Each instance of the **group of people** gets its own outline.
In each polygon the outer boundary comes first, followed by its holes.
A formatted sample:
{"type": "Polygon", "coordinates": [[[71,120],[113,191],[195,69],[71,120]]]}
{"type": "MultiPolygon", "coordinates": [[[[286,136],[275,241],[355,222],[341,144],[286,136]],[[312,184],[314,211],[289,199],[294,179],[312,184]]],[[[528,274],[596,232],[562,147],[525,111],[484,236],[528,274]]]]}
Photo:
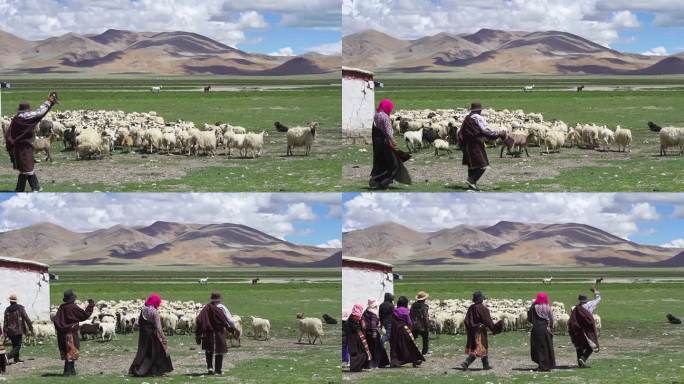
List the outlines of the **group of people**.
{"type": "MultiPolygon", "coordinates": [[[[379,307],[375,298],[369,298],[366,308],[361,304],[354,305],[351,314],[343,313],[343,334],[342,357],[343,365],[348,366],[351,373],[377,368],[396,367],[409,363],[416,367],[426,360],[425,356],[429,354],[429,307],[425,301],[430,296],[422,290],[417,295],[409,311],[407,297],[401,296],[394,307],[392,294],[386,292],[384,301],[379,307]],[[417,347],[416,339],[419,335],[422,339],[422,351],[417,347]],[[385,347],[387,340],[390,344],[390,354],[388,359],[385,347]],[[385,334],[380,333],[383,328],[385,334]]],[[[477,359],[481,359],[483,370],[490,370],[488,333],[497,334],[503,331],[503,321],[494,322],[488,309],[484,302],[486,297],[480,290],[472,294],[472,302],[464,317],[464,326],[466,334],[465,360],[461,363],[462,370],[468,370],[477,359]]],[[[556,367],[556,363],[553,342],[554,317],[547,293],[540,291],[527,313],[527,321],[531,323],[530,344],[531,359],[538,365],[537,370],[543,372],[549,371],[556,367]]],[[[598,333],[593,313],[601,300],[601,294],[595,287],[591,287],[594,297],[591,301],[586,295],[580,294],[576,305],[569,316],[568,333],[576,351],[578,367],[585,368],[590,355],[599,349],[598,333]]]]}
{"type": "MultiPolygon", "coordinates": [[[[163,300],[158,294],[152,293],[147,299],[141,309],[138,321],[139,331],[137,352],[127,374],[137,377],[162,376],[173,371],[168,342],[162,327],[159,309],[163,300]]],[[[236,338],[240,336],[229,310],[223,303],[219,292],[213,292],[210,297],[210,302],[203,307],[196,320],[195,340],[205,352],[207,370],[210,375],[223,375],[223,356],[228,350],[227,336],[230,334],[236,338]]],[[[60,356],[64,363],[63,376],[76,376],[75,364],[80,356],[79,323],[91,317],[95,306],[94,300],[89,299],[85,308],[79,307],[76,303],[76,294],[71,290],[66,290],[63,296],[63,302],[59,307],[53,319],[60,356]]],[[[21,363],[20,354],[23,336],[33,332],[32,323],[23,306],[17,304],[17,295],[13,294],[9,296],[10,306],[5,310],[3,326],[0,335],[9,338],[12,344],[12,350],[8,353],[0,350],[0,373],[5,373],[7,363],[21,363]]],[[[0,348],[5,344],[1,342],[0,348]]]]}
{"type": "MultiPolygon", "coordinates": [[[[369,184],[370,189],[387,189],[395,181],[404,184],[411,184],[411,178],[408,171],[403,163],[412,158],[409,154],[401,150],[394,138],[391,116],[394,106],[393,101],[384,98],[379,104],[374,117],[372,130],[373,164],[369,184]]],[[[482,115],[482,106],[480,102],[473,102],[470,107],[470,113],[466,116],[458,133],[457,139],[463,154],[462,164],[468,168],[466,183],[469,190],[479,191],[477,184],[489,166],[489,162],[485,148],[485,142],[499,138],[506,138],[505,130],[495,131],[488,128],[486,121],[482,115]]]]}

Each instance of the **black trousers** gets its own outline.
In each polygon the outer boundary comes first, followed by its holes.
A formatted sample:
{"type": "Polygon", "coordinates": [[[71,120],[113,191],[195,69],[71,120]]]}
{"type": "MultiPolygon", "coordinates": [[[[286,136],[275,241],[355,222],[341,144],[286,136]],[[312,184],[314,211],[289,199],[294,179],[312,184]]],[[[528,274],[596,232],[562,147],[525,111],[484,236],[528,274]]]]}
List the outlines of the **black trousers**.
{"type": "Polygon", "coordinates": [[[422,354],[424,355],[428,353],[429,343],[429,331],[427,330],[421,331],[413,331],[414,339],[417,339],[419,335],[422,339],[422,354]]]}
{"type": "Polygon", "coordinates": [[[584,347],[576,348],[577,358],[582,360],[586,362],[590,356],[593,352],[593,348],[591,346],[588,346],[584,347]]]}
{"type": "Polygon", "coordinates": [[[16,363],[20,358],[20,350],[22,346],[23,339],[23,335],[13,335],[15,336],[11,336],[7,337],[10,339],[12,345],[12,349],[8,355],[7,357],[9,361],[9,359],[13,358],[16,363]]]}
{"type": "Polygon", "coordinates": [[[27,180],[32,190],[32,191],[36,191],[40,190],[39,182],[35,174],[30,175],[20,174],[18,175],[17,184],[14,192],[25,192],[26,184],[27,180]]]}
{"type": "Polygon", "coordinates": [[[476,184],[477,182],[482,176],[485,172],[486,168],[472,168],[474,169],[469,168],[468,171],[468,179],[471,183],[476,184]]]}

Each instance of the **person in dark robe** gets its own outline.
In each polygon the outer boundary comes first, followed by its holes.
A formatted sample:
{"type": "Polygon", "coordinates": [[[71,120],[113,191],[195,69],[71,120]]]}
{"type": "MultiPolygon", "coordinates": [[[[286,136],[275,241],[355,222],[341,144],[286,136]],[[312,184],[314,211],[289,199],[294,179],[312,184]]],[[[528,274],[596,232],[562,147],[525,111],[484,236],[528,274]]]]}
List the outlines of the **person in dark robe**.
{"type": "Polygon", "coordinates": [[[599,350],[599,345],[598,332],[593,314],[601,299],[600,292],[593,286],[591,289],[595,296],[593,300],[589,301],[586,295],[580,294],[578,298],[578,303],[573,309],[570,315],[568,323],[568,333],[576,350],[578,366],[582,368],[587,367],[586,362],[592,353],[599,350]]]}
{"type": "Polygon", "coordinates": [[[170,358],[167,340],[162,327],[158,309],[161,304],[161,299],[158,294],[152,293],[146,301],[141,311],[138,322],[139,328],[139,336],[137,353],[129,369],[129,375],[138,377],[153,376],[162,376],[169,372],[173,371],[173,366],[170,358]]]}
{"type": "Polygon", "coordinates": [[[88,299],[88,305],[84,310],[75,303],[77,295],[70,289],[64,292],[63,298],[63,302],[58,309],[53,320],[57,335],[58,347],[61,355],[61,359],[65,361],[63,376],[76,376],[75,363],[79,358],[80,354],[79,350],[80,346],[79,333],[79,323],[86,320],[92,315],[95,304],[94,299],[88,299]]]}
{"type": "Polygon", "coordinates": [[[469,307],[464,320],[464,325],[467,335],[467,342],[465,350],[466,360],[460,365],[465,371],[477,358],[481,358],[484,371],[492,368],[489,362],[487,328],[494,334],[501,333],[503,326],[503,320],[494,325],[489,309],[483,304],[485,297],[480,291],[475,291],[472,298],[473,304],[469,307]]]}
{"type": "Polygon", "coordinates": [[[399,367],[408,363],[412,363],[413,367],[416,367],[426,360],[418,348],[412,333],[413,325],[408,307],[408,300],[405,296],[401,296],[397,302],[397,306],[394,310],[391,318],[392,324],[390,340],[390,363],[392,367],[399,367]]]}
{"type": "Polygon", "coordinates": [[[383,345],[380,333],[379,309],[376,298],[369,298],[367,308],[363,314],[363,326],[367,342],[372,355],[372,359],[370,363],[370,368],[383,368],[389,366],[389,359],[383,345]]]}
{"type": "Polygon", "coordinates": [[[413,332],[414,338],[421,337],[422,341],[422,354],[425,355],[429,354],[429,308],[425,301],[429,296],[425,291],[419,291],[414,302],[411,306],[410,313],[413,324],[413,332]]]}
{"type": "Polygon", "coordinates": [[[394,298],[392,294],[387,291],[384,295],[384,299],[383,303],[379,306],[379,319],[381,324],[385,331],[383,338],[382,336],[383,347],[384,349],[384,343],[388,342],[390,338],[391,334],[391,318],[395,308],[393,301],[394,298]]]}
{"type": "Polygon", "coordinates": [[[383,99],[379,104],[375,114],[372,130],[373,156],[373,166],[369,183],[370,189],[387,189],[395,181],[405,184],[410,184],[412,183],[409,173],[403,163],[411,158],[409,154],[400,150],[398,145],[394,139],[393,129],[390,117],[392,111],[394,107],[393,103],[388,99],[383,99]]]}
{"type": "Polygon", "coordinates": [[[197,317],[196,324],[196,343],[200,344],[205,353],[207,368],[209,374],[222,375],[223,356],[227,351],[227,343],[226,338],[227,332],[234,332],[233,328],[229,322],[224,311],[218,306],[221,302],[221,295],[217,292],[213,292],[210,297],[210,303],[205,305],[197,317]]]}
{"type": "Polygon", "coordinates": [[[4,345],[5,341],[3,331],[2,332],[2,327],[0,327],[0,374],[2,374],[6,373],[6,368],[8,364],[8,360],[6,354],[5,346],[4,345]]]}
{"type": "Polygon", "coordinates": [[[5,144],[14,168],[19,172],[15,192],[24,192],[27,180],[33,192],[34,191],[40,191],[40,186],[34,169],[35,163],[33,145],[35,138],[35,129],[38,124],[57,102],[57,98],[56,93],[52,92],[44,103],[35,111],[31,111],[29,103],[23,100],[19,105],[16,115],[12,118],[9,129],[5,133],[5,144]]]}
{"type": "Polygon", "coordinates": [[[355,304],[347,321],[347,344],[349,353],[350,363],[349,368],[351,372],[359,372],[368,367],[369,362],[372,360],[372,354],[365,336],[365,333],[362,325],[364,308],[362,304],[355,304]]]}
{"type": "Polygon", "coordinates": [[[347,323],[350,315],[348,311],[342,311],[342,321],[341,319],[342,325],[342,367],[345,368],[349,367],[350,359],[348,344],[347,323]]]}
{"type": "Polygon", "coordinates": [[[467,186],[473,190],[479,190],[477,183],[484,173],[489,164],[485,146],[486,140],[494,140],[498,138],[505,138],[506,134],[505,131],[496,132],[489,129],[485,120],[481,114],[482,110],[482,106],[480,102],[472,102],[470,109],[470,113],[464,120],[458,134],[459,142],[462,150],[463,156],[462,164],[468,167],[468,176],[466,182],[467,186]]]}
{"type": "Polygon", "coordinates": [[[23,336],[28,333],[33,333],[33,328],[32,323],[23,306],[17,303],[18,299],[16,294],[10,294],[8,300],[9,298],[10,305],[5,309],[3,327],[5,337],[9,338],[13,348],[7,356],[7,359],[13,359],[15,363],[22,363],[23,361],[20,357],[20,352],[23,341],[23,336]]]}
{"type": "Polygon", "coordinates": [[[553,346],[553,333],[554,319],[552,310],[549,304],[548,295],[544,292],[540,292],[527,314],[527,321],[532,324],[530,339],[531,359],[538,364],[538,371],[547,372],[554,368],[556,364],[553,346]]]}

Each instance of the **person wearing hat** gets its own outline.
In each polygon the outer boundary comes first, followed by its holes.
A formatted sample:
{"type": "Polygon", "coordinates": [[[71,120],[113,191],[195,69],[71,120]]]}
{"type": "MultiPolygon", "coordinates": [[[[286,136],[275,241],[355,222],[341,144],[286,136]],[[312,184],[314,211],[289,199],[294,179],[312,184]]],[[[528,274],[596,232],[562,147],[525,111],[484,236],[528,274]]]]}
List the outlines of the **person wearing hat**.
{"type": "Polygon", "coordinates": [[[3,332],[5,336],[10,339],[13,348],[7,356],[7,359],[13,359],[16,364],[24,361],[20,359],[20,352],[23,340],[23,335],[29,333],[33,333],[33,328],[32,323],[23,306],[17,303],[17,294],[11,293],[8,298],[10,305],[6,308],[4,313],[3,332]]]}
{"type": "Polygon", "coordinates": [[[138,377],[155,376],[160,376],[173,371],[173,365],[171,361],[166,337],[163,331],[159,313],[159,308],[162,301],[160,296],[156,293],[152,293],[145,302],[140,314],[138,322],[139,331],[138,346],[136,355],[129,369],[129,375],[138,377]]]}
{"type": "Polygon", "coordinates": [[[57,335],[58,346],[61,358],[65,362],[63,376],[76,376],[75,363],[79,358],[80,354],[79,350],[80,346],[79,333],[79,323],[88,319],[92,314],[94,309],[95,303],[93,299],[88,299],[88,304],[85,309],[80,308],[76,303],[76,294],[71,289],[64,291],[63,302],[59,307],[53,319],[57,335]]]}
{"type": "Polygon", "coordinates": [[[488,346],[487,329],[491,330],[493,334],[497,334],[502,331],[503,321],[494,324],[489,310],[484,303],[485,296],[479,291],[475,291],[472,299],[473,303],[468,309],[464,321],[464,325],[467,335],[467,342],[465,350],[466,358],[461,367],[465,370],[478,358],[482,359],[483,370],[490,370],[492,367],[489,362],[488,353],[488,346]]]}
{"type": "Polygon", "coordinates": [[[403,163],[411,158],[409,154],[400,150],[398,145],[394,139],[394,133],[390,116],[394,108],[392,101],[388,99],[383,99],[379,104],[375,114],[372,129],[373,161],[369,184],[370,189],[387,189],[395,181],[408,185],[412,183],[411,178],[406,168],[403,163]]]}
{"type": "Polygon", "coordinates": [[[578,297],[578,304],[573,308],[568,321],[568,333],[576,350],[578,366],[582,368],[586,367],[586,362],[594,350],[599,350],[598,332],[593,314],[598,305],[601,300],[600,292],[594,287],[590,288],[594,295],[594,299],[589,301],[586,295],[580,294],[578,297]]]}
{"type": "Polygon", "coordinates": [[[226,338],[226,332],[233,332],[234,328],[229,321],[225,313],[219,306],[221,302],[221,295],[217,292],[213,292],[210,297],[210,302],[205,305],[197,317],[195,337],[197,344],[201,346],[205,353],[207,368],[209,374],[222,375],[223,354],[227,353],[228,348],[226,338]]]}
{"type": "Polygon", "coordinates": [[[467,186],[472,190],[479,190],[477,183],[484,173],[489,164],[488,158],[485,148],[485,141],[489,141],[506,137],[506,131],[502,131],[496,132],[489,129],[485,120],[481,114],[482,110],[482,106],[480,102],[472,102],[469,115],[464,120],[458,134],[458,139],[462,150],[463,156],[462,164],[468,167],[468,176],[466,182],[467,186]]]}
{"type": "Polygon", "coordinates": [[[35,129],[38,124],[50,110],[54,105],[58,103],[56,92],[51,92],[47,100],[38,109],[31,111],[29,103],[25,101],[20,102],[16,115],[12,119],[9,129],[5,133],[5,138],[6,148],[8,152],[14,168],[19,172],[15,192],[24,192],[27,180],[33,191],[40,191],[39,183],[34,171],[35,162],[33,148],[33,142],[35,139],[35,129]]]}
{"type": "Polygon", "coordinates": [[[367,343],[372,355],[372,359],[370,362],[370,368],[382,368],[389,365],[389,359],[383,346],[380,333],[379,307],[376,298],[369,298],[367,302],[367,307],[362,316],[363,326],[367,343]]]}
{"type": "Polygon", "coordinates": [[[415,302],[411,305],[410,314],[413,324],[413,332],[414,338],[421,337],[422,339],[422,354],[425,355],[429,354],[428,348],[429,344],[429,307],[424,301],[430,296],[424,291],[419,291],[415,298],[415,302]]]}

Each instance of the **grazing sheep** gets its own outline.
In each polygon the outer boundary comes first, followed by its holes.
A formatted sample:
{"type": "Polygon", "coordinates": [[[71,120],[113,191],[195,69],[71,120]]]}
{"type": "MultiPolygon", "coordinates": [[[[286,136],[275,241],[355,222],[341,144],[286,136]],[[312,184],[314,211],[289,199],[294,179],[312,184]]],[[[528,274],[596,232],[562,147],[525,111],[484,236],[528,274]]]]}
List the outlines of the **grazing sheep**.
{"type": "Polygon", "coordinates": [[[554,326],[554,333],[561,334],[566,334],[568,330],[568,326],[569,316],[568,314],[561,314],[561,315],[557,317],[554,326]]]}
{"type": "Polygon", "coordinates": [[[134,144],[134,140],[132,136],[130,135],[125,135],[122,139],[121,141],[122,151],[126,153],[130,153],[132,150],[134,144]]]}
{"type": "Polygon", "coordinates": [[[154,149],[158,151],[162,148],[162,143],[163,135],[160,129],[156,128],[153,128],[146,131],[143,137],[147,143],[148,147],[148,153],[152,154],[154,149]]]}
{"type": "Polygon", "coordinates": [[[27,336],[26,344],[35,345],[45,340],[56,337],[56,332],[53,323],[33,322],[33,334],[27,336]]]}
{"type": "Polygon", "coordinates": [[[269,320],[256,317],[250,316],[252,328],[254,333],[255,340],[263,339],[268,341],[269,337],[270,329],[271,325],[269,320]]]}
{"type": "Polygon", "coordinates": [[[86,321],[79,324],[79,332],[81,340],[87,340],[89,337],[94,339],[96,337],[100,335],[100,329],[99,324],[95,324],[90,321],[86,321]]]}
{"type": "Polygon", "coordinates": [[[162,135],[161,144],[161,149],[165,149],[167,154],[170,154],[172,150],[176,147],[176,142],[177,142],[175,133],[171,132],[167,132],[162,135]]]}
{"type": "Polygon", "coordinates": [[[235,133],[233,129],[230,129],[225,132],[224,136],[225,148],[225,155],[231,156],[231,148],[237,149],[239,151],[239,155],[242,157],[247,156],[244,152],[244,146],[246,134],[235,133]]]}
{"type": "Polygon", "coordinates": [[[321,319],[315,318],[304,318],[304,314],[300,313],[296,317],[298,321],[300,333],[298,343],[301,343],[303,336],[306,335],[308,340],[308,344],[315,344],[316,340],[320,340],[320,344],[322,344],[322,336],[324,335],[322,323],[321,319]]]}
{"type": "Polygon", "coordinates": [[[46,153],[46,161],[52,162],[50,151],[51,144],[54,137],[51,133],[49,136],[41,138],[39,137],[34,140],[32,144],[35,153],[44,152],[46,153]]]}
{"type": "Polygon", "coordinates": [[[543,284],[551,284],[553,277],[549,277],[547,278],[543,278],[542,281],[543,284]]]}
{"type": "Polygon", "coordinates": [[[615,130],[614,135],[615,143],[617,144],[619,152],[631,152],[630,145],[632,141],[632,137],[631,130],[622,128],[618,125],[615,130]]]}
{"type": "Polygon", "coordinates": [[[549,131],[544,138],[544,146],[546,150],[545,152],[548,154],[552,152],[559,152],[565,143],[565,136],[562,132],[556,131],[549,131]]]}
{"type": "Polygon", "coordinates": [[[532,92],[534,90],[535,86],[533,83],[532,85],[528,85],[523,87],[523,92],[532,92]]]}
{"type": "Polygon", "coordinates": [[[178,317],[174,314],[164,313],[160,313],[160,318],[164,332],[168,335],[174,335],[176,330],[178,326],[178,317]]]}
{"type": "Polygon", "coordinates": [[[415,152],[417,147],[418,146],[422,147],[423,127],[417,131],[408,131],[403,134],[409,152],[415,152]]]}
{"type": "Polygon", "coordinates": [[[316,131],[320,124],[316,122],[311,122],[308,127],[294,127],[287,130],[287,150],[286,155],[289,156],[293,155],[292,149],[296,147],[305,147],[306,151],[305,155],[308,156],[312,145],[316,137],[316,131]]]}
{"type": "Polygon", "coordinates": [[[76,143],[77,159],[89,159],[101,157],[103,150],[103,144],[102,136],[95,131],[97,130],[90,128],[85,128],[76,137],[76,143]]]}
{"type": "Polygon", "coordinates": [[[241,317],[233,314],[232,317],[233,322],[235,326],[236,333],[229,332],[228,335],[228,339],[231,340],[231,346],[232,344],[232,340],[236,340],[239,347],[241,344],[241,336],[235,336],[238,335],[242,335],[243,330],[241,317]]]}
{"type": "MultiPolygon", "coordinates": [[[[439,138],[439,134],[438,131],[433,128],[429,127],[431,128],[427,128],[423,129],[423,131],[422,142],[425,143],[432,144],[435,140],[439,138]]],[[[449,142],[451,142],[450,135],[449,137],[449,142]]]]}
{"type": "Polygon", "coordinates": [[[437,139],[433,141],[432,145],[434,146],[435,150],[435,156],[438,156],[440,150],[447,152],[451,156],[452,152],[449,148],[449,143],[446,141],[441,139],[437,139]]]}
{"type": "Polygon", "coordinates": [[[610,145],[614,140],[614,132],[607,128],[608,127],[603,127],[600,132],[600,137],[601,147],[603,151],[609,151],[610,149],[610,145]]]}
{"type": "Polygon", "coordinates": [[[199,134],[193,137],[193,147],[196,155],[199,155],[200,151],[204,152],[205,155],[215,156],[215,151],[217,144],[216,135],[211,131],[200,131],[199,134]]]}
{"type": "Polygon", "coordinates": [[[203,285],[207,285],[209,280],[209,278],[207,277],[203,278],[201,278],[198,280],[198,284],[203,285]]]}
{"type": "Polygon", "coordinates": [[[524,129],[515,130],[509,134],[507,136],[504,140],[504,144],[501,149],[500,153],[500,157],[504,157],[503,156],[504,149],[506,149],[508,155],[513,155],[517,157],[521,155],[523,148],[525,152],[527,157],[529,157],[527,142],[528,142],[529,132],[523,128],[524,129]]]}
{"type": "Polygon", "coordinates": [[[262,131],[262,132],[258,134],[254,133],[247,133],[244,141],[245,153],[251,152],[251,158],[258,158],[262,153],[264,141],[264,137],[268,135],[266,131],[262,131]]]}
{"type": "Polygon", "coordinates": [[[99,323],[99,331],[101,335],[103,341],[107,340],[112,341],[110,340],[116,339],[116,323],[104,322],[103,323],[99,323]]]}
{"type": "Polygon", "coordinates": [[[684,128],[676,127],[665,127],[660,130],[659,134],[660,138],[660,156],[667,156],[667,149],[670,147],[679,147],[681,156],[684,152],[684,128]]]}
{"type": "Polygon", "coordinates": [[[157,93],[157,94],[161,92],[162,86],[154,86],[150,88],[150,91],[153,93],[157,93]]]}

